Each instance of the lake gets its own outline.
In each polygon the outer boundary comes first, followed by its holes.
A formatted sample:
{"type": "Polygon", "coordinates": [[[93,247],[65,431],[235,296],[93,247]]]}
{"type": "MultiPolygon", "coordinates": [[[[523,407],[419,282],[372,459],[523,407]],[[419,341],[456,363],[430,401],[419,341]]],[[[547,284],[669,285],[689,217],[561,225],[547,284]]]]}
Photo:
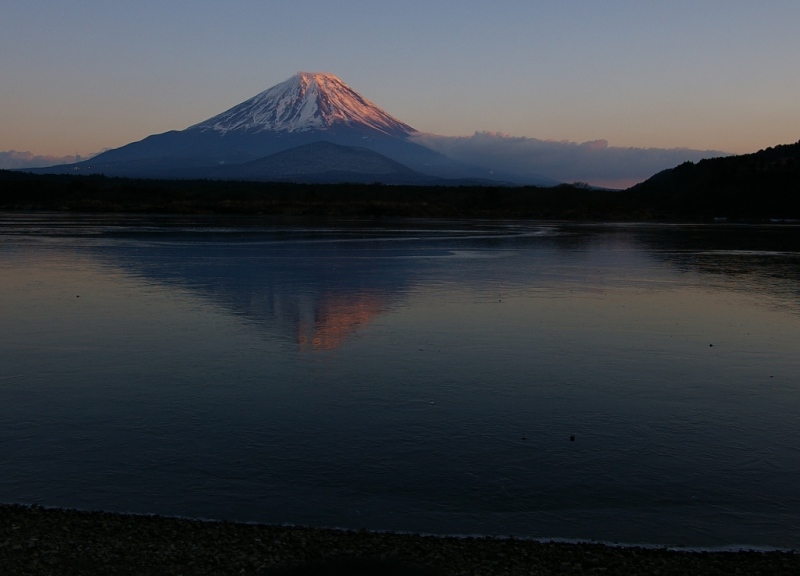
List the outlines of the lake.
{"type": "Polygon", "coordinates": [[[303,220],[236,217],[0,214],[0,501],[163,515],[448,534],[487,534],[700,547],[737,546],[799,548],[800,520],[800,226],[608,224],[457,220],[303,220]]]}

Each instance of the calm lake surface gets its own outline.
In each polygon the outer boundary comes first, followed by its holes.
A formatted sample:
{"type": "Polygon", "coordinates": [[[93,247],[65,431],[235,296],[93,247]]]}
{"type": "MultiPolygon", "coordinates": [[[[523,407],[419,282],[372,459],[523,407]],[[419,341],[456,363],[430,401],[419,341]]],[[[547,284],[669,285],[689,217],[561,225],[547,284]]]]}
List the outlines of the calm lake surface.
{"type": "Polygon", "coordinates": [[[0,501],[220,519],[453,534],[493,534],[695,546],[749,545],[800,548],[800,228],[791,226],[587,225],[531,222],[299,220],[205,217],[144,217],[0,214],[0,501]]]}

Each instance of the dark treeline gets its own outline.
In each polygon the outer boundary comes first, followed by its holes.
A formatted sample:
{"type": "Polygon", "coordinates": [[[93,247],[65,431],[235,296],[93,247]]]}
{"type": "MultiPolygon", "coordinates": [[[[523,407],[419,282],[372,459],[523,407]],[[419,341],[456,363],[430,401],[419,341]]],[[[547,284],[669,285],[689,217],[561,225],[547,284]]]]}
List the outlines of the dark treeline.
{"type": "Polygon", "coordinates": [[[707,220],[723,217],[733,220],[800,219],[800,147],[799,143],[769,149],[753,154],[688,163],[660,173],[645,182],[625,191],[598,190],[579,185],[563,185],[550,188],[528,187],[452,186],[391,186],[378,184],[315,184],[240,182],[201,180],[143,180],[100,176],[38,175],[0,170],[0,210],[35,210],[89,212],[262,214],[273,215],[323,215],[509,218],[606,220],[707,220]]]}
{"type": "Polygon", "coordinates": [[[379,184],[308,184],[216,181],[204,180],[142,180],[96,176],[36,175],[0,171],[0,210],[45,210],[93,212],[200,213],[235,213],[284,215],[352,215],[375,216],[571,218],[593,219],[623,217],[632,207],[627,205],[622,212],[621,193],[599,191],[565,185],[553,188],[464,186],[391,186],[379,184]]]}
{"type": "Polygon", "coordinates": [[[637,196],[642,195],[651,199],[653,203],[680,214],[759,219],[766,218],[800,218],[800,141],[794,144],[775,146],[750,154],[703,160],[697,163],[687,162],[675,168],[661,172],[627,191],[637,196]]]}

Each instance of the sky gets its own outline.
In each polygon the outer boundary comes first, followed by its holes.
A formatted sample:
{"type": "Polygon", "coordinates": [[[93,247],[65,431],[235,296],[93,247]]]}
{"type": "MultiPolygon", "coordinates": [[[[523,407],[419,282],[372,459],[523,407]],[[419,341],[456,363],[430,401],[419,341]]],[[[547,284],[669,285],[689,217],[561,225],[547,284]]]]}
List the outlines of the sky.
{"type": "Polygon", "coordinates": [[[627,178],[646,164],[642,158],[692,156],[745,153],[800,139],[799,2],[795,0],[750,1],[548,0],[533,1],[407,0],[402,2],[295,0],[291,2],[180,0],[162,1],[30,0],[4,3],[0,20],[0,155],[12,151],[47,157],[86,156],[166,131],[183,129],[221,112],[301,71],[331,72],[392,115],[427,134],[439,135],[438,149],[470,149],[480,155],[481,146],[510,146],[531,156],[531,169],[553,169],[552,154],[564,156],[556,163],[577,179],[600,181],[574,152],[596,150],[592,163],[621,162],[630,168],[606,175],[605,182],[627,178]],[[539,163],[532,149],[550,153],[550,163],[539,163]]]}

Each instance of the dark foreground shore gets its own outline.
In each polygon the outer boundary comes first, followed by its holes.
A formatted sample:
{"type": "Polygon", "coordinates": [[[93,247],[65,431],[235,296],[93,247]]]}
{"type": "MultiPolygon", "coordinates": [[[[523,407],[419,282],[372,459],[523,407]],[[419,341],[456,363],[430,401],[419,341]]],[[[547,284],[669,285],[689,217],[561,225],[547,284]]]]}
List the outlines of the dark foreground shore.
{"type": "Polygon", "coordinates": [[[592,574],[615,575],[800,575],[800,554],[788,552],[686,552],[657,549],[611,547],[599,544],[544,543],[525,540],[486,538],[447,538],[413,535],[199,521],[152,516],[136,516],[0,504],[0,572],[3,576],[30,575],[267,575],[300,576],[376,575],[395,576],[428,575],[575,575],[592,574]]]}

